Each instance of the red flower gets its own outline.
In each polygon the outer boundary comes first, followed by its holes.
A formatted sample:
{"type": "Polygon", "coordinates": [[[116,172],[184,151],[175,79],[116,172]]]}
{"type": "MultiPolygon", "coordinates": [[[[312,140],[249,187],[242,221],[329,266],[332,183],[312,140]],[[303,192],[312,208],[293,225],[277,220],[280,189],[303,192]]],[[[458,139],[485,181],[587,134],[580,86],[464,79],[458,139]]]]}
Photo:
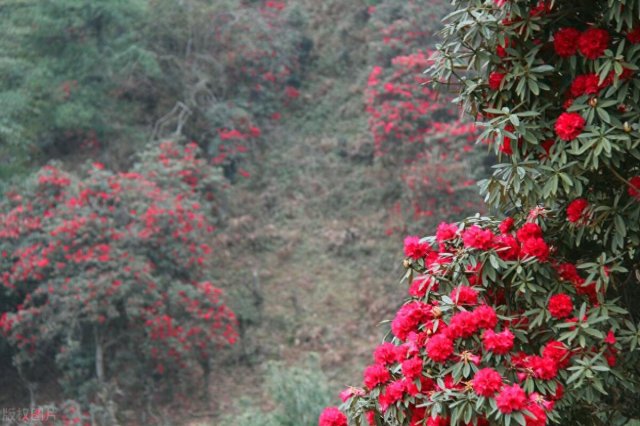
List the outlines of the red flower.
{"type": "Polygon", "coordinates": [[[543,262],[547,261],[549,254],[549,248],[543,239],[538,237],[539,238],[530,238],[524,241],[521,248],[521,254],[525,256],[536,257],[539,261],[543,262]]]}
{"type": "Polygon", "coordinates": [[[370,426],[375,426],[376,424],[375,417],[375,413],[372,411],[367,411],[366,413],[366,417],[367,421],[370,426]]]}
{"type": "Polygon", "coordinates": [[[504,80],[505,75],[504,73],[496,72],[492,72],[489,77],[488,81],[490,89],[495,90],[493,91],[499,90],[503,80],[504,80]]]}
{"type": "Polygon", "coordinates": [[[503,142],[499,149],[500,151],[501,152],[507,155],[513,155],[513,150],[511,144],[511,139],[507,137],[504,137],[503,142]]]}
{"type": "Polygon", "coordinates": [[[428,275],[417,276],[417,277],[413,279],[409,288],[408,292],[411,296],[418,297],[425,297],[428,291],[437,291],[439,287],[438,282],[434,280],[428,275]]]}
{"type": "Polygon", "coordinates": [[[543,380],[549,380],[553,379],[557,376],[558,372],[558,365],[554,360],[550,358],[546,358],[538,356],[530,356],[527,360],[528,367],[533,371],[535,378],[543,380]]]}
{"type": "Polygon", "coordinates": [[[336,407],[328,407],[323,410],[319,418],[318,426],[348,426],[347,417],[336,407]]]}
{"type": "Polygon", "coordinates": [[[396,337],[404,340],[411,331],[415,332],[420,324],[431,318],[431,310],[430,306],[421,302],[415,301],[404,305],[400,308],[391,324],[392,331],[396,337]]]}
{"type": "Polygon", "coordinates": [[[447,336],[452,339],[472,337],[471,336],[476,332],[478,328],[475,315],[471,312],[466,311],[462,311],[453,315],[446,330],[447,336]]]}
{"type": "Polygon", "coordinates": [[[441,333],[430,338],[426,345],[426,349],[428,357],[434,361],[442,363],[446,361],[453,353],[453,341],[449,338],[441,333]]]}
{"type": "Polygon", "coordinates": [[[579,113],[569,113],[565,112],[560,115],[556,121],[555,128],[556,133],[560,139],[567,141],[571,141],[578,137],[582,132],[586,123],[585,119],[579,113]]]}
{"type": "Polygon", "coordinates": [[[423,364],[422,359],[415,357],[406,360],[402,362],[402,372],[407,379],[413,380],[421,376],[423,364]]]}
{"type": "Polygon", "coordinates": [[[450,297],[456,305],[476,305],[478,300],[477,292],[470,287],[466,286],[460,286],[451,291],[450,297]]]}
{"type": "Polygon", "coordinates": [[[395,350],[396,358],[397,362],[401,362],[407,358],[409,351],[409,346],[406,344],[402,344],[404,345],[396,346],[395,350]]]}
{"type": "Polygon", "coordinates": [[[285,89],[285,94],[288,98],[293,99],[299,98],[300,94],[299,90],[292,86],[287,86],[285,89]]]}
{"type": "Polygon", "coordinates": [[[579,276],[576,266],[570,263],[562,263],[556,266],[556,270],[561,278],[566,281],[572,282],[575,286],[577,283],[581,283],[585,280],[579,276]]]}
{"type": "Polygon", "coordinates": [[[500,224],[499,227],[500,233],[504,234],[508,233],[512,228],[514,223],[514,219],[510,217],[506,217],[500,224]]]}
{"type": "Polygon", "coordinates": [[[483,250],[486,250],[492,247],[491,246],[493,241],[493,233],[489,230],[484,230],[477,226],[478,225],[474,225],[464,231],[462,236],[463,242],[465,247],[470,248],[475,248],[483,250]]]}
{"type": "Polygon", "coordinates": [[[556,142],[552,139],[548,139],[548,140],[543,141],[540,145],[545,151],[547,158],[550,154],[550,151],[553,146],[555,143],[556,142]]]}
{"type": "Polygon", "coordinates": [[[558,341],[552,340],[547,343],[543,349],[542,354],[544,358],[550,359],[557,363],[560,368],[564,368],[568,365],[570,358],[570,351],[563,343],[558,341]]]}
{"type": "Polygon", "coordinates": [[[530,12],[530,16],[537,16],[545,14],[551,12],[551,5],[546,2],[546,1],[542,0],[533,8],[532,8],[530,12]]]}
{"type": "Polygon", "coordinates": [[[481,305],[474,310],[473,313],[477,327],[483,329],[493,329],[497,324],[497,316],[495,310],[491,306],[485,305],[481,305]]]}
{"type": "Polygon", "coordinates": [[[547,418],[546,413],[542,407],[536,403],[532,403],[525,408],[532,414],[525,417],[526,426],[547,426],[547,418]]]}
{"type": "Polygon", "coordinates": [[[364,390],[353,387],[349,387],[340,392],[339,396],[342,402],[345,402],[352,398],[354,395],[362,396],[365,394],[364,390]]]}
{"type": "MultiPolygon", "coordinates": [[[[436,416],[435,418],[430,416],[429,417],[427,421],[426,426],[449,426],[450,424],[450,419],[447,417],[436,416]]],[[[416,423],[421,425],[423,423],[416,423]]]]}
{"type": "Polygon", "coordinates": [[[383,384],[390,380],[391,377],[389,372],[385,366],[380,364],[375,364],[366,368],[363,373],[364,377],[364,383],[367,388],[372,389],[379,385],[383,384]]]}
{"type": "Polygon", "coordinates": [[[574,309],[573,303],[571,297],[564,293],[560,293],[552,296],[548,303],[548,309],[551,314],[554,318],[561,319],[569,317],[572,313],[574,309]]]}
{"type": "Polygon", "coordinates": [[[489,368],[484,368],[475,373],[472,383],[472,387],[476,394],[487,397],[491,397],[498,391],[499,391],[503,384],[501,375],[493,369],[489,368]]]}
{"type": "Polygon", "coordinates": [[[636,44],[640,43],[640,27],[636,27],[627,33],[626,37],[632,44],[636,44]]]}
{"type": "Polygon", "coordinates": [[[514,335],[507,329],[499,333],[496,333],[492,330],[486,330],[482,336],[483,344],[485,349],[499,355],[505,354],[513,349],[514,341],[514,335]]]}
{"type": "Polygon", "coordinates": [[[556,53],[561,57],[568,57],[573,56],[577,52],[578,48],[578,40],[581,35],[577,29],[573,28],[563,28],[554,34],[554,48],[556,53]]]}
{"type": "Polygon", "coordinates": [[[436,233],[436,241],[441,242],[455,238],[457,235],[458,229],[458,225],[454,223],[448,224],[442,221],[438,226],[436,233]]]}
{"type": "Polygon", "coordinates": [[[386,388],[383,394],[380,395],[379,399],[382,411],[385,412],[390,405],[395,403],[403,398],[406,390],[406,382],[403,380],[396,380],[389,384],[386,388]]]}
{"type": "Polygon", "coordinates": [[[599,78],[597,74],[591,73],[592,74],[579,75],[575,78],[571,85],[570,92],[573,97],[578,97],[587,94],[597,94],[601,87],[599,83],[599,78]]]}
{"type": "Polygon", "coordinates": [[[496,48],[496,53],[498,57],[502,58],[506,57],[508,52],[506,50],[509,46],[510,48],[510,42],[507,38],[505,41],[504,47],[503,45],[497,45],[496,48]]]}
{"type": "Polygon", "coordinates": [[[416,260],[424,258],[430,250],[429,244],[425,242],[420,242],[420,238],[417,236],[407,236],[404,241],[404,252],[405,256],[416,260]]]}
{"type": "Polygon", "coordinates": [[[539,225],[535,224],[536,223],[526,222],[516,233],[518,240],[522,242],[528,239],[533,238],[542,238],[542,230],[539,225]]]}
{"type": "Polygon", "coordinates": [[[378,346],[375,350],[373,355],[374,359],[377,364],[386,365],[394,364],[396,361],[396,347],[393,343],[385,342],[378,346]]]}
{"type": "Polygon", "coordinates": [[[581,34],[578,40],[578,47],[582,55],[589,59],[596,59],[602,56],[608,46],[610,38],[609,34],[606,30],[594,28],[590,28],[581,34]]]}
{"type": "Polygon", "coordinates": [[[505,386],[496,398],[496,403],[500,412],[507,414],[524,409],[527,402],[527,398],[525,392],[521,389],[519,385],[515,384],[511,386],[505,386]]]}
{"type": "Polygon", "coordinates": [[[629,181],[630,185],[628,189],[628,194],[632,197],[638,200],[640,200],[640,176],[635,176],[629,179],[629,181]]]}
{"type": "Polygon", "coordinates": [[[499,257],[504,260],[515,260],[519,258],[520,252],[520,246],[514,236],[510,234],[504,234],[497,237],[496,246],[496,251],[499,257]]]}
{"type": "Polygon", "coordinates": [[[587,200],[583,198],[579,198],[574,200],[568,205],[566,210],[567,214],[567,218],[569,222],[573,223],[582,222],[585,218],[585,210],[588,208],[589,204],[587,200]]]}

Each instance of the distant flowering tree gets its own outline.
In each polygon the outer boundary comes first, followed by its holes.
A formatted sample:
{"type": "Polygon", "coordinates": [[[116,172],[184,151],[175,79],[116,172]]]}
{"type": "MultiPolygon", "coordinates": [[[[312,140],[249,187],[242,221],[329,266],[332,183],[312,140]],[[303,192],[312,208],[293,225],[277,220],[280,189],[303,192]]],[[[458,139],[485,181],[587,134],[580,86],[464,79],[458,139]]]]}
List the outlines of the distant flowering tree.
{"type": "Polygon", "coordinates": [[[384,2],[372,9],[372,25],[378,35],[372,44],[374,66],[369,75],[365,97],[369,128],[373,138],[375,154],[388,170],[394,171],[403,183],[403,208],[410,213],[405,216],[422,225],[435,225],[437,220],[478,210],[480,199],[473,189],[476,178],[482,174],[484,158],[475,147],[475,126],[470,120],[462,120],[460,109],[451,100],[429,87],[423,72],[429,65],[432,52],[424,49],[435,45],[435,24],[449,10],[445,2],[432,2],[428,11],[416,1],[400,5],[395,2],[384,2]]]}
{"type": "Polygon", "coordinates": [[[15,350],[14,361],[27,380],[36,380],[31,373],[39,364],[54,359],[66,385],[87,399],[105,383],[116,382],[123,387],[137,376],[137,385],[153,382],[153,377],[164,377],[165,386],[191,374],[198,365],[207,376],[210,370],[209,360],[222,348],[234,343],[236,336],[234,313],[223,303],[221,291],[209,281],[212,248],[208,239],[214,230],[215,208],[221,179],[200,157],[196,144],[182,146],[166,142],[147,151],[131,172],[113,173],[96,162],[81,176],[66,173],[55,165],[46,166],[21,188],[10,193],[0,208],[0,260],[3,295],[12,304],[0,314],[0,330],[15,350]],[[78,359],[86,359],[92,367],[87,370],[78,359]]]}
{"type": "Polygon", "coordinates": [[[437,87],[457,84],[460,100],[468,113],[479,119],[479,139],[490,143],[501,162],[495,166],[493,176],[480,183],[488,207],[508,217],[501,219],[477,216],[455,223],[442,223],[430,238],[406,237],[404,254],[409,298],[391,322],[392,338],[375,348],[372,364],[364,370],[364,388],[349,388],[341,394],[344,418],[331,409],[320,420],[320,426],[373,425],[506,425],[538,426],[554,424],[605,425],[639,425],[640,365],[637,289],[640,260],[640,176],[639,123],[640,82],[634,77],[640,65],[638,0],[602,1],[454,0],[455,11],[449,17],[429,75],[437,87]]]}
{"type": "MultiPolygon", "coordinates": [[[[300,104],[302,78],[310,60],[313,41],[305,35],[306,18],[302,8],[280,1],[262,1],[248,2],[236,0],[212,4],[198,0],[188,0],[189,8],[169,0],[159,0],[156,11],[164,20],[151,26],[164,38],[168,32],[177,38],[180,34],[173,31],[176,25],[190,26],[195,32],[195,40],[180,40],[193,47],[188,56],[189,67],[175,76],[193,92],[189,107],[194,110],[193,124],[186,129],[188,135],[193,135],[212,157],[224,156],[226,163],[240,164],[243,157],[250,154],[258,147],[247,143],[259,141],[260,130],[278,123],[282,113],[300,104]],[[241,138],[245,143],[237,144],[241,138]]],[[[172,45],[167,47],[171,54],[183,56],[183,49],[176,53],[172,45]]]]}

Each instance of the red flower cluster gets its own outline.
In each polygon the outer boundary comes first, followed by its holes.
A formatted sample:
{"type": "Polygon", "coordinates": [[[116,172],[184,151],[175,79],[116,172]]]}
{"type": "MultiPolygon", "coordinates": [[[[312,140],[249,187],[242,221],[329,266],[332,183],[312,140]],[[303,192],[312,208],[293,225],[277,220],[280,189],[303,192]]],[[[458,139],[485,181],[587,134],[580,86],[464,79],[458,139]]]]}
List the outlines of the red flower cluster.
{"type": "Polygon", "coordinates": [[[475,373],[472,383],[473,389],[478,395],[486,397],[491,397],[503,387],[503,378],[498,372],[490,368],[483,368],[475,373]]]}
{"type": "Polygon", "coordinates": [[[560,293],[552,296],[549,300],[548,305],[549,311],[553,317],[557,319],[561,319],[569,317],[572,313],[574,309],[573,302],[570,296],[564,293],[560,293]]]}
{"type": "MultiPolygon", "coordinates": [[[[383,62],[392,66],[374,66],[369,76],[365,93],[365,102],[369,128],[374,140],[374,155],[393,161],[397,164],[405,189],[410,195],[408,203],[394,206],[394,215],[400,216],[397,220],[405,222],[407,213],[416,221],[429,221],[434,217],[447,217],[477,208],[478,201],[471,199],[460,200],[459,193],[466,193],[474,182],[469,180],[469,169],[458,167],[461,161],[472,158],[474,125],[460,121],[458,111],[443,97],[423,82],[422,72],[429,64],[430,52],[421,51],[425,40],[405,34],[399,34],[395,25],[382,29],[389,32],[389,43],[385,42],[385,53],[391,48],[398,53],[383,62]]],[[[396,227],[390,224],[388,232],[392,233],[396,227]]]]}
{"type": "Polygon", "coordinates": [[[578,46],[580,53],[588,59],[596,59],[602,56],[607,48],[610,40],[609,34],[606,30],[594,28],[590,28],[581,34],[578,40],[578,46]]]}
{"type": "Polygon", "coordinates": [[[637,44],[640,43],[640,27],[636,27],[629,31],[626,36],[629,41],[633,44],[637,44]]]}
{"type": "Polygon", "coordinates": [[[451,292],[450,297],[456,305],[476,305],[478,301],[478,296],[477,292],[473,289],[467,286],[458,286],[451,292]]]}
{"type": "Polygon", "coordinates": [[[597,295],[595,283],[585,283],[585,279],[580,276],[575,265],[568,263],[563,263],[556,266],[556,270],[560,278],[571,283],[574,287],[579,295],[587,295],[592,304],[597,302],[597,295]]]}
{"type": "Polygon", "coordinates": [[[482,336],[483,345],[486,350],[498,355],[503,355],[508,353],[514,348],[514,339],[515,337],[510,330],[506,329],[498,333],[490,329],[484,332],[482,336]]]}
{"type": "Polygon", "coordinates": [[[426,321],[433,318],[431,306],[419,301],[413,301],[403,306],[397,313],[391,325],[392,331],[397,338],[404,339],[421,324],[426,321]]]}
{"type": "Polygon", "coordinates": [[[482,250],[486,250],[492,247],[494,241],[494,237],[493,233],[489,230],[484,230],[477,226],[474,225],[464,230],[462,237],[465,247],[478,249],[482,250]]]}
{"type": "Polygon", "coordinates": [[[450,338],[443,334],[438,334],[428,340],[426,347],[426,351],[429,358],[435,362],[444,363],[453,353],[454,349],[453,342],[450,338]]]}
{"type": "Polygon", "coordinates": [[[640,200],[640,176],[634,176],[629,179],[629,181],[628,194],[632,197],[638,200],[640,200]]]}
{"type": "Polygon", "coordinates": [[[557,55],[561,57],[570,57],[574,55],[579,51],[582,55],[588,59],[596,59],[602,56],[607,48],[610,40],[609,34],[606,30],[594,28],[588,29],[582,33],[574,28],[563,28],[554,33],[554,48],[557,55]]]}
{"type": "Polygon", "coordinates": [[[364,384],[367,388],[372,389],[389,381],[391,377],[387,369],[384,365],[379,364],[375,364],[368,367],[364,370],[364,384]]]}
{"type": "Polygon", "coordinates": [[[499,90],[503,81],[505,77],[505,74],[500,72],[492,72],[489,77],[489,85],[490,89],[495,90],[499,90]]]}
{"type": "Polygon", "coordinates": [[[404,241],[404,253],[406,257],[416,260],[419,259],[424,258],[430,250],[429,244],[425,242],[421,242],[419,237],[415,236],[407,236],[404,241]]]}
{"type": "Polygon", "coordinates": [[[323,410],[320,416],[318,426],[348,426],[347,417],[336,407],[328,407],[323,410]]]}
{"type": "Polygon", "coordinates": [[[579,198],[574,200],[568,205],[566,210],[567,216],[568,221],[572,223],[581,223],[585,222],[586,218],[586,212],[589,206],[589,204],[587,200],[583,198],[579,198]]]}
{"type": "Polygon", "coordinates": [[[496,404],[501,413],[507,414],[524,409],[528,400],[525,392],[519,385],[515,384],[511,386],[505,386],[500,392],[496,398],[496,404]]]}
{"type": "MultiPolygon", "coordinates": [[[[364,374],[365,390],[345,390],[343,399],[348,405],[351,398],[371,399],[376,408],[367,415],[369,424],[375,424],[377,413],[384,413],[394,406],[400,409],[409,401],[427,401],[431,391],[450,390],[462,392],[468,385],[477,396],[490,399],[502,414],[523,413],[527,425],[546,425],[548,413],[562,396],[562,388],[558,383],[560,371],[569,368],[572,357],[586,353],[584,347],[570,347],[550,336],[548,323],[533,326],[527,312],[512,312],[507,320],[495,311],[503,309],[508,300],[523,297],[518,291],[494,285],[500,278],[481,279],[483,266],[480,258],[492,252],[505,259],[504,248],[516,253],[514,258],[532,259],[537,268],[544,267],[551,276],[556,269],[559,285],[572,284],[567,291],[554,294],[548,300],[547,310],[553,318],[573,322],[574,304],[571,288],[576,288],[577,297],[590,296],[594,286],[586,287],[575,266],[565,263],[549,262],[549,249],[543,238],[542,227],[530,221],[517,228],[513,219],[507,218],[499,224],[469,226],[460,233],[456,224],[440,223],[435,240],[412,237],[404,245],[410,248],[406,254],[420,256],[412,267],[422,274],[413,280],[431,288],[430,292],[415,290],[413,282],[409,287],[414,298],[401,307],[391,324],[394,341],[381,344],[374,351],[375,364],[366,368],[364,374]],[[524,392],[527,380],[551,382],[559,391],[542,395],[524,392]],[[532,328],[548,331],[537,335],[538,347],[521,339],[519,335],[530,332],[532,328]],[[468,256],[476,261],[461,268],[459,262],[468,256]],[[473,365],[475,372],[463,373],[463,365],[473,365]],[[442,381],[435,382],[429,376],[441,374],[442,381]],[[500,235],[494,234],[494,228],[498,228],[500,235]]],[[[429,417],[428,424],[448,424],[448,419],[441,416],[431,417],[427,409],[408,406],[412,425],[419,425],[429,417]]],[[[616,354],[615,337],[612,333],[605,339],[606,355],[613,364],[616,354]]],[[[530,216],[531,221],[545,216],[536,209],[530,216]]],[[[482,417],[477,424],[489,424],[482,417]]],[[[521,267],[526,268],[527,262],[521,262],[521,267]]]]}
{"type": "Polygon", "coordinates": [[[440,243],[450,240],[454,238],[458,235],[458,225],[453,223],[450,224],[443,222],[438,225],[436,232],[436,240],[440,243]]]}
{"type": "Polygon", "coordinates": [[[596,94],[604,87],[599,84],[599,78],[597,74],[593,73],[589,74],[579,75],[574,79],[570,88],[570,92],[571,96],[575,98],[584,95],[589,95],[596,94]]]}
{"type": "Polygon", "coordinates": [[[561,57],[569,57],[575,55],[578,50],[578,40],[581,34],[580,31],[574,28],[562,28],[554,34],[554,48],[557,55],[561,57]]]}
{"type": "Polygon", "coordinates": [[[586,123],[585,119],[579,113],[569,113],[565,112],[560,115],[556,121],[555,128],[556,133],[559,138],[565,141],[571,141],[577,138],[582,132],[586,123]]]}

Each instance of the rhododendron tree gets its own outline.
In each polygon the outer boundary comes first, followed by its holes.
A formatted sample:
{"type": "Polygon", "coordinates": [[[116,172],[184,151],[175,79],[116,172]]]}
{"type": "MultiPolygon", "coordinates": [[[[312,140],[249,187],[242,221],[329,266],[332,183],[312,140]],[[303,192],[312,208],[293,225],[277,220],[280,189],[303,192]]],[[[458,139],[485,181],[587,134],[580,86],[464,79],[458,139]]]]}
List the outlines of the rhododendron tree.
{"type": "Polygon", "coordinates": [[[501,0],[453,0],[455,11],[449,16],[429,73],[434,86],[458,89],[460,103],[479,123],[478,141],[488,142],[500,160],[491,177],[480,183],[487,205],[498,217],[477,216],[439,226],[435,236],[405,239],[406,284],[409,297],[391,322],[391,337],[375,349],[371,365],[364,370],[363,387],[350,388],[341,394],[348,425],[396,425],[634,425],[640,423],[640,375],[638,281],[640,218],[639,79],[633,78],[640,62],[636,33],[640,25],[638,0],[586,2],[501,0]]]}
{"type": "MultiPolygon", "coordinates": [[[[222,179],[201,157],[201,152],[195,144],[181,146],[169,141],[148,149],[130,172],[115,173],[96,162],[82,175],[67,173],[54,164],[46,166],[23,186],[11,192],[0,208],[0,245],[3,295],[13,303],[0,315],[0,330],[14,349],[14,362],[27,379],[34,380],[29,370],[53,357],[66,385],[87,400],[105,384],[117,383],[119,387],[149,385],[161,377],[163,386],[168,387],[198,371],[209,374],[211,357],[237,339],[234,313],[224,304],[221,290],[210,282],[212,253],[211,236],[215,229],[216,208],[222,179]],[[76,359],[87,357],[93,368],[85,369],[76,359]]],[[[159,383],[154,383],[155,391],[163,391],[159,383]]]]}

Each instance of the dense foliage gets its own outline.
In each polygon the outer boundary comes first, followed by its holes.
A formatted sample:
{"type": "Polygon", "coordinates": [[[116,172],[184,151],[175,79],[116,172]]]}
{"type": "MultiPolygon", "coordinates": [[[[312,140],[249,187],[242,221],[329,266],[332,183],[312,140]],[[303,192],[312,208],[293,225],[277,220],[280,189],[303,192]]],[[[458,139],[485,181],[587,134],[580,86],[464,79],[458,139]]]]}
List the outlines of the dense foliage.
{"type": "Polygon", "coordinates": [[[141,141],[144,136],[139,126],[145,124],[144,111],[152,110],[157,99],[152,88],[160,83],[161,71],[154,55],[141,40],[145,29],[146,1],[115,2],[69,1],[28,2],[11,0],[3,3],[0,14],[3,20],[0,48],[2,75],[0,82],[1,113],[0,140],[5,147],[5,154],[26,160],[42,155],[53,156],[67,155],[80,151],[99,152],[114,140],[128,138],[129,143],[141,141]]]}
{"type": "MultiPolygon", "coordinates": [[[[491,144],[501,160],[491,177],[480,184],[489,207],[508,218],[501,220],[477,216],[455,224],[440,224],[434,237],[405,239],[405,254],[410,297],[391,322],[392,338],[374,350],[374,363],[364,370],[364,388],[348,388],[343,394],[343,407],[353,424],[426,425],[544,425],[548,424],[633,425],[640,421],[637,400],[640,371],[638,309],[633,303],[636,292],[640,231],[638,123],[640,86],[635,76],[639,64],[638,1],[589,1],[457,0],[448,19],[429,74],[437,87],[456,87],[466,112],[480,119],[480,140],[491,144]]],[[[347,425],[348,417],[331,407],[320,418],[320,425],[347,425]]]]}
{"type": "Polygon", "coordinates": [[[276,407],[268,411],[256,406],[252,402],[251,398],[245,396],[239,402],[242,411],[238,414],[224,415],[219,424],[231,424],[239,426],[315,426],[319,415],[323,408],[331,399],[327,378],[320,369],[319,357],[314,353],[300,365],[294,366],[287,366],[282,362],[271,362],[266,365],[266,386],[272,396],[276,407]]]}
{"type": "Polygon", "coordinates": [[[274,1],[248,3],[237,1],[211,3],[205,0],[171,1],[58,1],[31,2],[9,0],[0,9],[3,25],[0,46],[0,100],[0,140],[6,164],[0,177],[6,179],[48,158],[65,158],[89,154],[103,162],[130,167],[130,156],[143,148],[148,139],[182,136],[197,141],[212,158],[224,154],[227,167],[238,168],[235,164],[247,151],[247,144],[240,144],[235,139],[255,138],[263,125],[276,122],[284,110],[295,105],[300,95],[300,81],[313,44],[304,34],[305,16],[299,9],[274,1]]]}

